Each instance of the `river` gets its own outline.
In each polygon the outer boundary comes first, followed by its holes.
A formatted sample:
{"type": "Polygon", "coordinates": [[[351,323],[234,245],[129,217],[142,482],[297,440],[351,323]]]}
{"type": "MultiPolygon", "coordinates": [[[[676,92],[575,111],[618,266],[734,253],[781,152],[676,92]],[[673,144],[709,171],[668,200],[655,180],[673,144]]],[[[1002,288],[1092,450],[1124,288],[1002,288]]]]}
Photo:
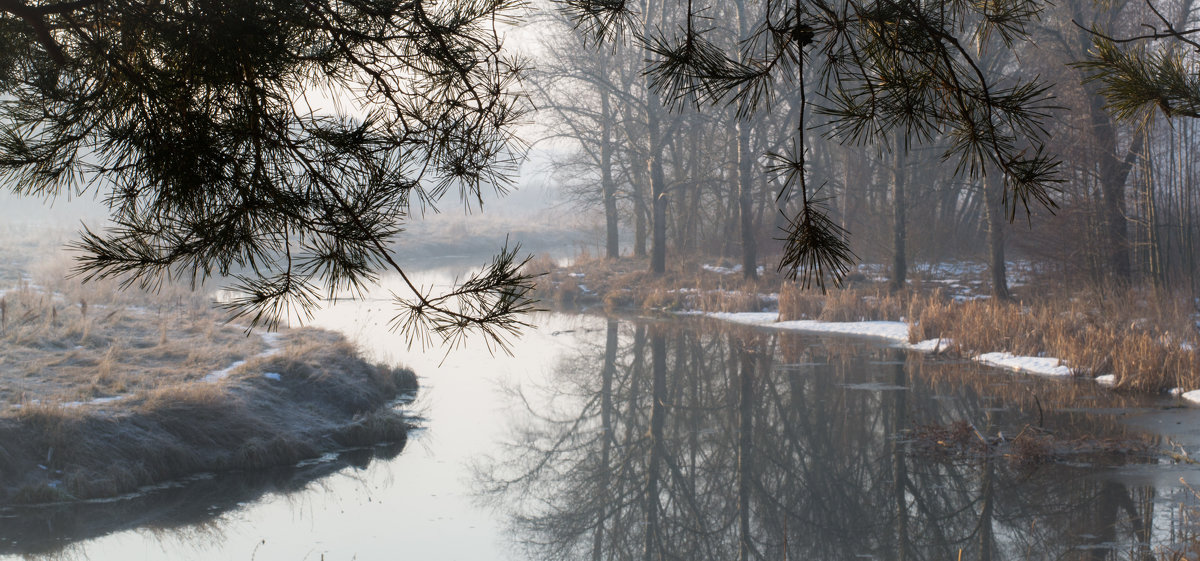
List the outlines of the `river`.
{"type": "Polygon", "coordinates": [[[378,559],[496,560],[555,559],[736,559],[740,555],[770,559],[1079,559],[1151,559],[1170,548],[1195,550],[1195,495],[1180,480],[1200,484],[1200,470],[1153,452],[1165,449],[1195,453],[1200,449],[1200,415],[1164,400],[1117,396],[1093,384],[1014,375],[968,362],[933,359],[868,339],[772,332],[692,318],[660,319],[543,313],[505,355],[474,345],[452,351],[410,349],[386,327],[393,311],[387,300],[341,301],[317,313],[314,324],[344,332],[377,359],[409,365],[421,376],[422,390],[409,408],[420,426],[405,444],[353,450],[271,472],[208,475],[115,500],[32,509],[0,509],[0,558],[225,560],[378,559]]]}

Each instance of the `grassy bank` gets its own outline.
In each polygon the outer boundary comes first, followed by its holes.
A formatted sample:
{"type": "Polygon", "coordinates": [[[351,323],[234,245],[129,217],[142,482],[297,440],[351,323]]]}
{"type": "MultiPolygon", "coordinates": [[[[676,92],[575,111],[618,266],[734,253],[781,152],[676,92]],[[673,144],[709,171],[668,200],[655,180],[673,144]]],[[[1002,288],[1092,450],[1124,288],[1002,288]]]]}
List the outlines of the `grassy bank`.
{"type": "Polygon", "coordinates": [[[775,308],[778,291],[783,277],[773,271],[764,271],[758,281],[746,281],[741,274],[722,269],[707,270],[701,262],[691,261],[670,267],[664,275],[656,276],[648,272],[649,262],[647,258],[625,258],[613,261],[592,258],[585,254],[576,257],[572,265],[563,267],[541,256],[527,265],[532,272],[543,274],[538,281],[537,291],[545,304],[566,308],[600,306],[610,310],[638,309],[672,311],[694,310],[717,311],[758,311],[775,308]]]}
{"type": "Polygon", "coordinates": [[[416,390],[415,376],[409,371],[374,365],[363,360],[353,346],[336,334],[314,330],[296,330],[284,336],[279,353],[251,358],[220,380],[167,384],[126,393],[119,400],[74,404],[51,401],[27,402],[6,408],[0,415],[0,503],[39,503],[112,496],[193,473],[249,469],[290,464],[335,449],[404,439],[408,425],[403,417],[388,405],[402,393],[416,390]]]}
{"type": "Polygon", "coordinates": [[[1175,388],[1200,389],[1200,336],[1195,305],[1189,296],[1131,287],[1074,288],[1081,284],[1025,272],[1011,302],[995,302],[984,296],[986,267],[930,267],[915,272],[909,289],[895,293],[871,274],[854,274],[848,288],[828,291],[803,290],[769,269],[756,281],[745,281],[740,274],[697,263],[683,263],[659,278],[648,274],[643,260],[625,259],[617,261],[585,260],[565,268],[544,262],[543,291],[548,302],[563,305],[601,305],[610,309],[653,309],[669,311],[737,312],[778,311],[780,320],[811,319],[834,322],[883,320],[904,321],[910,325],[910,342],[941,338],[950,341],[941,351],[968,358],[991,352],[1058,358],[1078,376],[1112,375],[1116,390],[1158,393],[1175,388]]]}
{"type": "Polygon", "coordinates": [[[338,334],[312,329],[246,333],[241,325],[229,325],[207,293],[169,285],[156,292],[121,289],[111,282],[96,281],[83,284],[68,277],[70,259],[34,241],[10,244],[1,254],[0,291],[0,504],[28,504],[114,496],[193,473],[251,469],[292,464],[333,450],[382,442],[403,442],[409,423],[391,405],[400,395],[417,390],[413,372],[366,362],[357,349],[338,334]],[[43,248],[50,259],[29,258],[29,248],[43,248]]]}

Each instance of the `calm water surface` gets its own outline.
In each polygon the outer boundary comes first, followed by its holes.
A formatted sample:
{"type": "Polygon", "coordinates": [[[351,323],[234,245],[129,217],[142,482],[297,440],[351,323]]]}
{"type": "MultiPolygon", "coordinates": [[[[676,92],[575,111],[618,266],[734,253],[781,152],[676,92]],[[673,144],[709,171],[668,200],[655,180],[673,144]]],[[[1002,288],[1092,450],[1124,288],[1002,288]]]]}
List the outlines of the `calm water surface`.
{"type": "Polygon", "coordinates": [[[270,473],[213,475],[116,501],[0,512],[0,558],[111,559],[411,559],[481,560],[662,558],[731,560],[747,554],[766,559],[958,559],[979,559],[1150,559],[1190,534],[1195,502],[1180,477],[1196,485],[1200,471],[1150,455],[1111,453],[1138,446],[1200,452],[1200,418],[1190,409],[1162,409],[1163,403],[1113,396],[1089,384],[1020,377],[970,364],[927,360],[870,340],[776,333],[694,320],[668,321],[555,314],[538,315],[536,328],[514,342],[511,357],[472,347],[450,353],[413,351],[385,328],[393,309],[386,300],[339,303],[319,313],[315,324],[345,332],[378,359],[410,365],[422,376],[422,391],[410,408],[422,426],[403,444],[351,451],[270,473]],[[975,450],[980,436],[1000,444],[991,455],[975,450]]]}

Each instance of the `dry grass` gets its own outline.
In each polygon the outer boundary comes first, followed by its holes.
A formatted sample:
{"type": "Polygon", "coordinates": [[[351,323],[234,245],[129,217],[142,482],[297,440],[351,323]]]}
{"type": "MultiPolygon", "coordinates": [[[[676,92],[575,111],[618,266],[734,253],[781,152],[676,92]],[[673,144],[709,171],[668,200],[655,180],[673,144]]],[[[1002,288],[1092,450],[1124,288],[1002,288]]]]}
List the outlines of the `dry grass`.
{"type": "Polygon", "coordinates": [[[67,402],[114,396],[200,378],[233,362],[261,353],[266,347],[260,335],[248,335],[239,328],[222,324],[224,319],[203,294],[175,288],[154,294],[133,290],[122,291],[108,282],[81,283],[66,279],[67,263],[59,259],[51,265],[38,266],[32,276],[0,295],[0,409],[33,400],[67,402]]]}
{"type": "Polygon", "coordinates": [[[334,333],[307,329],[281,333],[276,348],[260,333],[247,335],[240,326],[226,325],[206,294],[172,286],[153,293],[119,289],[111,282],[95,281],[84,284],[68,278],[70,262],[64,255],[37,263],[27,252],[55,254],[54,247],[29,241],[3,246],[0,291],[0,503],[38,503],[116,495],[191,473],[286,465],[333,449],[404,439],[409,423],[389,405],[400,393],[417,389],[412,372],[366,363],[354,347],[334,333]],[[245,360],[222,379],[205,381],[205,377],[245,360]]]}
{"type": "Polygon", "coordinates": [[[335,334],[314,330],[299,330],[287,335],[282,352],[272,356],[253,358],[219,382],[166,385],[136,392],[119,402],[78,406],[55,403],[28,403],[0,414],[0,503],[36,503],[119,495],[147,485],[198,472],[249,469],[291,464],[333,449],[404,439],[408,425],[402,415],[387,405],[399,395],[416,389],[416,379],[410,371],[370,364],[362,360],[354,347],[335,334]]]}
{"type": "Polygon", "coordinates": [[[866,285],[844,289],[829,290],[825,295],[817,291],[803,289],[794,283],[785,283],[779,292],[779,321],[807,319],[835,322],[868,321],[886,320],[897,321],[904,317],[910,293],[893,293],[879,285],[866,285]]]}
{"type": "Polygon", "coordinates": [[[1069,298],[1046,297],[1022,303],[999,303],[988,301],[953,302],[933,294],[914,299],[910,308],[912,342],[940,337],[953,339],[952,350],[964,356],[993,351],[1005,351],[1024,356],[1053,356],[1061,359],[1077,373],[1086,375],[1115,374],[1117,388],[1146,392],[1159,392],[1175,387],[1200,388],[1200,360],[1195,349],[1200,347],[1191,306],[1181,297],[1140,290],[1126,290],[1118,296],[1110,292],[1080,292],[1069,298]]]}
{"type": "Polygon", "coordinates": [[[608,310],[634,309],[668,311],[697,310],[732,312],[773,310],[782,277],[773,271],[766,271],[758,281],[745,281],[741,274],[722,274],[703,270],[699,261],[688,261],[674,264],[664,275],[656,276],[648,272],[649,262],[644,258],[624,258],[616,260],[592,259],[588,254],[580,254],[567,266],[559,266],[548,259],[540,258],[530,264],[530,271],[547,273],[539,279],[538,289],[542,302],[564,308],[602,306],[608,310]]]}
{"type": "MultiPolygon", "coordinates": [[[[565,306],[603,305],[607,309],[698,310],[712,312],[734,312],[778,309],[780,320],[813,319],[828,321],[905,320],[910,323],[910,341],[944,338],[954,341],[948,351],[964,356],[1003,350],[1017,355],[1058,357],[1080,375],[1115,374],[1117,389],[1155,393],[1177,387],[1200,389],[1200,335],[1197,331],[1197,310],[1189,298],[1142,289],[1086,288],[1057,279],[1037,279],[1031,266],[1021,270],[1028,277],[1017,291],[1020,302],[999,303],[977,296],[986,283],[978,278],[938,279],[933,273],[919,274],[910,289],[896,293],[858,273],[847,289],[830,290],[828,294],[802,289],[770,270],[757,282],[745,282],[739,274],[723,275],[702,270],[699,262],[682,262],[660,277],[648,274],[646,259],[590,260],[585,256],[569,267],[559,267],[548,260],[538,263],[539,271],[548,271],[541,284],[543,299],[565,306]],[[942,291],[957,291],[954,299],[942,291]]],[[[987,267],[963,266],[949,268],[968,277],[981,275],[987,267]]]]}

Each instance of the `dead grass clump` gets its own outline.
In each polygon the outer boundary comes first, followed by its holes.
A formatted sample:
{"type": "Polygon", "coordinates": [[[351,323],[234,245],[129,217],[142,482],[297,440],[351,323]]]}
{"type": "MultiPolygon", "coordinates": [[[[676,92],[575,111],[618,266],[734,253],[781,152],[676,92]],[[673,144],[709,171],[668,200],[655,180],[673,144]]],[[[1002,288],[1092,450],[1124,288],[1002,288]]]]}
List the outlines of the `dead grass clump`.
{"type": "Polygon", "coordinates": [[[756,284],[749,283],[738,290],[716,290],[698,291],[693,294],[689,305],[697,309],[712,312],[736,313],[741,312],[761,312],[775,307],[775,302],[767,295],[762,294],[756,284]]]}
{"type": "Polygon", "coordinates": [[[1020,303],[983,300],[957,302],[934,295],[915,299],[910,306],[909,317],[913,319],[910,335],[911,342],[942,337],[952,339],[954,351],[965,356],[1003,350],[1021,356],[1050,356],[1060,358],[1076,373],[1089,375],[1114,374],[1118,389],[1146,392],[1160,392],[1173,387],[1200,388],[1200,359],[1196,351],[1200,344],[1190,311],[1180,298],[1127,288],[1123,298],[1110,293],[1082,292],[1071,298],[1045,298],[1020,303]]]}
{"type": "Polygon", "coordinates": [[[534,275],[539,275],[543,278],[550,273],[555,270],[558,266],[557,260],[547,253],[538,253],[531,258],[524,266],[524,272],[534,275]]]}
{"type": "Polygon", "coordinates": [[[118,495],[141,487],[198,472],[252,469],[289,464],[341,447],[404,439],[409,424],[390,404],[402,393],[416,391],[416,378],[410,371],[366,363],[351,344],[337,336],[314,330],[301,330],[277,355],[252,359],[218,383],[175,384],[139,392],[117,403],[75,406],[29,402],[0,416],[0,504],[56,501],[118,495]]]}
{"type": "MultiPolygon", "coordinates": [[[[603,304],[606,309],[701,310],[708,311],[761,311],[775,306],[775,297],[783,276],[772,271],[766,272],[756,281],[748,281],[740,274],[726,274],[703,268],[699,261],[677,262],[661,276],[648,272],[649,261],[645,258],[591,259],[584,255],[577,257],[571,265],[550,267],[549,273],[539,279],[538,288],[541,301],[563,307],[603,304]]],[[[543,260],[529,270],[538,270],[549,265],[548,260],[543,260]]]]}
{"type": "Polygon", "coordinates": [[[789,282],[782,285],[779,292],[779,321],[787,321],[818,318],[822,312],[827,298],[815,291],[801,289],[797,283],[789,282]]]}
{"type": "Polygon", "coordinates": [[[850,321],[879,321],[883,320],[894,321],[900,320],[904,315],[906,293],[891,293],[881,288],[872,289],[844,289],[830,292],[819,318],[823,321],[845,322],[850,321]]]}
{"type": "Polygon", "coordinates": [[[895,321],[903,318],[907,309],[906,301],[910,296],[906,293],[893,294],[884,288],[876,286],[855,287],[831,290],[825,294],[812,290],[801,289],[796,283],[786,283],[780,288],[779,299],[779,313],[780,321],[807,319],[835,322],[874,321],[886,320],[895,321]]]}

